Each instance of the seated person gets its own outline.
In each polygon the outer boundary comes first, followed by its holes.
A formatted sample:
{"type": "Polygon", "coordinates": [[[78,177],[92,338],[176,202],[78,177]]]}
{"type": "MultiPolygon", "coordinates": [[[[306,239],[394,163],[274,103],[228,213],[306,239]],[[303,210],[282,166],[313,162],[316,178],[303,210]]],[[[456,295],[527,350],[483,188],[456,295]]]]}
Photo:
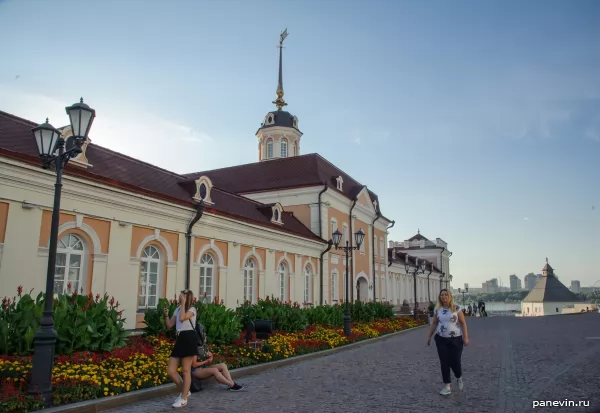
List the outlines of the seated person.
{"type": "Polygon", "coordinates": [[[239,391],[243,389],[243,387],[233,381],[226,365],[222,363],[212,366],[208,366],[213,360],[213,356],[211,352],[207,353],[208,358],[202,362],[196,359],[192,362],[192,366],[191,375],[198,379],[206,379],[212,377],[214,377],[219,383],[227,385],[230,391],[239,391]]]}

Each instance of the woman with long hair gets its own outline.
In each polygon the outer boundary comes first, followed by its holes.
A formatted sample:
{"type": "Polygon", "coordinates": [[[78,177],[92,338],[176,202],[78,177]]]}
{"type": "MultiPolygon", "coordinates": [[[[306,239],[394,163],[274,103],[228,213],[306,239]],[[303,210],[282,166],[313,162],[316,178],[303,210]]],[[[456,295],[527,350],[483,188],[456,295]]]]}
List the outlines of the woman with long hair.
{"type": "Polygon", "coordinates": [[[431,340],[431,336],[436,332],[435,339],[436,345],[441,366],[441,370],[444,386],[440,392],[441,395],[450,395],[452,383],[450,373],[451,369],[457,381],[459,389],[463,390],[463,382],[461,362],[463,347],[469,344],[468,331],[464,315],[462,309],[454,303],[453,297],[450,291],[446,289],[442,289],[439,294],[436,307],[434,311],[434,317],[428,334],[427,343],[429,347],[431,340]]]}
{"type": "Polygon", "coordinates": [[[170,357],[168,367],[168,375],[175,383],[180,393],[173,405],[174,408],[183,407],[187,405],[187,399],[190,395],[191,377],[191,367],[193,362],[197,356],[197,338],[195,330],[196,319],[197,317],[196,310],[193,306],[194,297],[192,290],[182,290],[179,296],[179,305],[171,318],[168,318],[168,310],[165,306],[164,313],[166,325],[169,329],[176,325],[176,330],[177,338],[170,357]],[[179,375],[177,369],[181,364],[183,380],[179,375]]]}

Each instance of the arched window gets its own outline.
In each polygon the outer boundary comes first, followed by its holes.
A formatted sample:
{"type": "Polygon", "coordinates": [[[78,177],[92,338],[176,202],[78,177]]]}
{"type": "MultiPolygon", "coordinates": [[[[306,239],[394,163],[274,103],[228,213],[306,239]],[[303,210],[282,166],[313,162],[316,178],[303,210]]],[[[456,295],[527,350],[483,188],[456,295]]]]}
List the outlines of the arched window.
{"type": "Polygon", "coordinates": [[[339,298],[339,294],[337,286],[338,286],[338,274],[337,270],[333,269],[331,276],[331,300],[336,302],[339,298]]]}
{"type": "Polygon", "coordinates": [[[334,233],[337,229],[337,220],[334,218],[332,218],[331,221],[331,233],[330,235],[332,238],[334,233]]]}
{"type": "Polygon", "coordinates": [[[287,139],[282,139],[280,143],[280,145],[281,157],[283,158],[287,157],[287,146],[288,144],[287,139]]]}
{"type": "Polygon", "coordinates": [[[306,264],[304,272],[304,302],[307,303],[311,303],[311,294],[312,272],[310,266],[306,264]]]}
{"type": "Polygon", "coordinates": [[[244,297],[244,302],[249,301],[252,303],[254,302],[254,297],[253,295],[254,291],[253,287],[254,287],[255,263],[253,259],[248,259],[245,264],[244,271],[244,292],[243,299],[244,297]]]}
{"type": "Polygon", "coordinates": [[[142,252],[141,258],[140,277],[139,283],[138,306],[140,308],[155,308],[158,302],[159,294],[159,278],[161,258],[159,250],[155,246],[149,245],[142,252]]]}
{"type": "Polygon", "coordinates": [[[279,266],[278,270],[279,286],[279,299],[283,301],[285,301],[287,297],[286,298],[287,283],[288,273],[286,265],[282,262],[279,266]]]}
{"type": "Polygon", "coordinates": [[[267,159],[269,159],[273,158],[273,141],[270,137],[267,141],[267,159]]]}
{"type": "Polygon", "coordinates": [[[84,282],[83,278],[84,274],[84,245],[82,240],[77,235],[69,234],[61,238],[58,244],[57,250],[55,270],[54,293],[59,294],[67,292],[69,283],[71,285],[70,292],[79,292],[82,287],[84,282]]]}
{"type": "Polygon", "coordinates": [[[204,300],[205,303],[212,303],[214,299],[214,288],[215,284],[214,280],[215,268],[213,256],[209,254],[203,254],[201,258],[200,267],[200,287],[199,291],[201,300],[204,300]]]}
{"type": "Polygon", "coordinates": [[[293,156],[296,156],[297,154],[297,150],[296,145],[294,142],[292,145],[293,152],[293,156]]]}

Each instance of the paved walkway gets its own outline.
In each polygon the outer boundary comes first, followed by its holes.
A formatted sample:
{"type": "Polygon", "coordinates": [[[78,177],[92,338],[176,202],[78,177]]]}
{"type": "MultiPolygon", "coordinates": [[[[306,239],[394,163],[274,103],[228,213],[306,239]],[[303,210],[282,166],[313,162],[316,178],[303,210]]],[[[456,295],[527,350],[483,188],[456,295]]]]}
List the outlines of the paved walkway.
{"type": "MultiPolygon", "coordinates": [[[[220,386],[210,386],[200,393],[192,395],[183,411],[206,412],[286,412],[349,413],[353,412],[428,413],[451,412],[520,413],[532,411],[543,412],[589,412],[600,406],[600,340],[587,337],[600,337],[600,314],[533,318],[492,317],[468,319],[471,343],[463,353],[465,390],[446,397],[440,396],[441,378],[435,345],[425,347],[426,330],[420,329],[384,341],[240,379],[246,390],[237,393],[229,392],[220,386]],[[590,401],[590,408],[576,407],[542,407],[532,410],[533,400],[590,401]]],[[[173,396],[111,410],[111,413],[135,413],[172,412],[173,396]]]]}

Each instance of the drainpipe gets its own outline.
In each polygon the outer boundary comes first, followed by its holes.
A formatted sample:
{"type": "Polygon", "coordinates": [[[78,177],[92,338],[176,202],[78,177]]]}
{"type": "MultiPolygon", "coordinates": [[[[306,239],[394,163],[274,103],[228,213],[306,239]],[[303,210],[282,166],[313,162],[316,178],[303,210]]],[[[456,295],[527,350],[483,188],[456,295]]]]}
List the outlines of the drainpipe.
{"type": "Polygon", "coordinates": [[[376,246],[374,242],[375,230],[374,223],[381,217],[381,213],[377,211],[376,212],[376,216],[373,221],[371,225],[373,229],[373,233],[371,239],[373,243],[372,252],[372,257],[373,279],[373,301],[376,302],[376,270],[375,263],[376,259],[375,248],[376,246]]]}
{"type": "Polygon", "coordinates": [[[321,253],[320,258],[320,305],[323,305],[323,294],[324,285],[323,264],[323,256],[332,248],[333,244],[333,240],[331,238],[328,242],[328,245],[326,249],[321,253]]]}
{"type": "MultiPolygon", "coordinates": [[[[353,201],[352,205],[349,212],[349,235],[348,233],[349,239],[349,246],[352,247],[354,239],[353,234],[352,216],[352,212],[358,200],[358,195],[353,201]]],[[[354,266],[353,253],[352,249],[348,252],[352,254],[352,259],[350,265],[350,276],[348,282],[350,283],[349,287],[351,292],[351,302],[354,302],[354,295],[353,272],[354,266]],[[349,282],[352,280],[352,283],[349,282]]],[[[360,196],[360,191],[359,194],[360,196]]]]}
{"type": "MultiPolygon", "coordinates": [[[[386,228],[386,234],[395,224],[395,220],[393,220],[390,226],[386,228]]],[[[375,268],[375,256],[374,254],[373,261],[373,265],[375,268]]],[[[391,260],[388,264],[388,268],[389,267],[392,265],[392,261],[391,260]]],[[[374,288],[374,292],[373,297],[374,295],[374,302],[375,300],[375,285],[374,288]]],[[[384,248],[388,249],[387,248],[386,245],[384,243],[384,248]]],[[[379,217],[381,216],[380,212],[379,214],[378,213],[379,217]]],[[[376,219],[373,223],[374,226],[374,222],[379,218],[376,218],[376,219]]],[[[374,273],[375,275],[375,270],[374,273]]],[[[387,242],[387,239],[386,240],[387,242]]]]}
{"type": "Polygon", "coordinates": [[[190,288],[190,282],[191,264],[190,260],[191,254],[191,246],[192,228],[198,221],[202,217],[204,210],[204,204],[202,200],[197,206],[195,214],[192,218],[188,225],[186,236],[186,273],[185,288],[188,289],[190,288]]]}
{"type": "Polygon", "coordinates": [[[320,192],[318,195],[318,207],[319,227],[319,235],[322,239],[323,238],[322,221],[322,214],[321,210],[322,200],[322,194],[327,191],[328,187],[327,183],[323,183],[324,187],[320,192]]]}

